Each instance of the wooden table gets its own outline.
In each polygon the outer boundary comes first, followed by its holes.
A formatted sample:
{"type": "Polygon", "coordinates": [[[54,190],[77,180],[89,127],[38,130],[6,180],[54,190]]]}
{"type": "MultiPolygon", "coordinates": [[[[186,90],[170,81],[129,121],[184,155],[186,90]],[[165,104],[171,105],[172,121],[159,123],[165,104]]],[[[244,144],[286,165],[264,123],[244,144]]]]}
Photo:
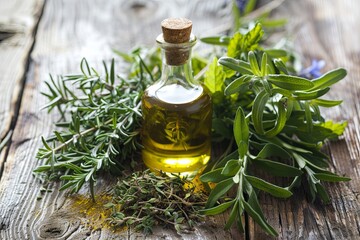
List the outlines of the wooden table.
{"type": "MultiPolygon", "coordinates": [[[[15,1],[0,0],[0,138],[4,138],[9,132],[13,132],[11,139],[0,155],[0,239],[14,240],[23,239],[142,239],[146,237],[129,229],[115,232],[108,228],[101,228],[102,216],[89,216],[87,211],[81,211],[80,206],[91,208],[88,201],[82,197],[86,190],[67,199],[66,193],[57,191],[58,185],[51,186],[54,190],[45,194],[41,200],[37,200],[42,186],[32,175],[32,170],[40,164],[34,156],[41,145],[40,135],[48,136],[52,130],[52,124],[59,116],[38,110],[47,102],[40,92],[46,90],[44,82],[50,73],[56,74],[77,72],[80,59],[85,56],[94,66],[99,66],[104,58],[107,62],[114,56],[112,49],[127,51],[140,44],[152,45],[160,30],[159,21],[169,16],[184,16],[193,20],[195,34],[199,36],[213,35],[231,22],[229,1],[203,0],[190,1],[120,0],[109,1],[93,0],[37,0],[15,1]]],[[[329,94],[332,99],[343,99],[344,103],[339,107],[326,111],[326,115],[336,120],[348,120],[348,127],[340,140],[326,144],[324,149],[331,157],[331,168],[340,174],[345,174],[353,179],[350,183],[326,184],[332,198],[331,205],[312,204],[306,199],[303,189],[298,189],[290,200],[279,200],[261,192],[260,199],[265,215],[270,223],[279,233],[279,239],[360,239],[360,88],[360,0],[305,0],[301,1],[287,0],[275,11],[275,15],[289,18],[286,34],[294,42],[294,47],[302,56],[308,65],[312,59],[324,59],[326,63],[325,71],[337,67],[345,67],[348,71],[347,79],[335,85],[329,94]]],[[[225,232],[222,228],[227,215],[210,218],[193,233],[181,236],[172,231],[159,228],[148,239],[270,239],[250,218],[246,222],[246,236],[238,233],[235,228],[225,232]]]]}

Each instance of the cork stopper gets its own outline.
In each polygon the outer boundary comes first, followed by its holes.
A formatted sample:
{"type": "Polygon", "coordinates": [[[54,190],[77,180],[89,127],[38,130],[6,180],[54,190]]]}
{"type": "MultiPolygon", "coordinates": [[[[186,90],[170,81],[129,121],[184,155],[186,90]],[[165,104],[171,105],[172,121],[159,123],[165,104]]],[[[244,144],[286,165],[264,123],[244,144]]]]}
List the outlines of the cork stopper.
{"type": "Polygon", "coordinates": [[[185,18],[169,18],[162,21],[161,24],[163,34],[163,38],[166,43],[169,43],[169,46],[165,48],[165,56],[167,64],[176,66],[184,64],[189,58],[190,54],[190,46],[185,47],[185,45],[175,45],[178,44],[184,44],[190,41],[191,32],[192,28],[192,21],[185,18]]]}
{"type": "Polygon", "coordinates": [[[189,20],[185,18],[170,18],[163,20],[161,23],[163,35],[164,40],[169,43],[184,43],[189,41],[192,28],[192,21],[189,20]]]}

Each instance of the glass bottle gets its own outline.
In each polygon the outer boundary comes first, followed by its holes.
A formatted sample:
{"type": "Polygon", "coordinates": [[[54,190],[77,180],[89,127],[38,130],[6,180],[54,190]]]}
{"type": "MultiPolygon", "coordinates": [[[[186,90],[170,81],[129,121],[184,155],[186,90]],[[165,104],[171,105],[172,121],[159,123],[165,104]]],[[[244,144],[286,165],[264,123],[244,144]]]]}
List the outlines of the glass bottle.
{"type": "Polygon", "coordinates": [[[162,51],[162,75],[160,79],[145,90],[142,100],[143,126],[142,133],[142,143],[144,147],[142,151],[143,160],[146,166],[154,171],[162,171],[168,173],[176,173],[182,176],[193,177],[206,165],[210,158],[211,152],[211,135],[212,105],[210,95],[204,86],[198,82],[194,80],[192,72],[191,61],[191,48],[195,45],[196,41],[195,35],[191,34],[192,21],[182,18],[170,18],[161,22],[163,33],[158,36],[156,40],[162,51]]]}

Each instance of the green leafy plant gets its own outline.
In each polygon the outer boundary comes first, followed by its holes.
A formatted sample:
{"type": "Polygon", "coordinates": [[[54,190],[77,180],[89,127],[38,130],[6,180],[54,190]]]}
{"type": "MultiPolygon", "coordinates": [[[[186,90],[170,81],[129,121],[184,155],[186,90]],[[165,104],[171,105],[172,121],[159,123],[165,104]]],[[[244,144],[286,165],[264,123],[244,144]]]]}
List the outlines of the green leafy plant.
{"type": "MultiPolygon", "coordinates": [[[[318,195],[323,202],[327,203],[331,200],[322,183],[326,181],[330,182],[347,181],[351,179],[339,176],[326,170],[328,157],[320,151],[321,146],[324,141],[341,135],[347,123],[336,123],[324,120],[320,113],[320,106],[330,107],[338,105],[342,101],[331,101],[319,98],[330,90],[330,86],[343,79],[346,75],[346,71],[341,68],[331,71],[316,79],[311,80],[289,74],[292,68],[288,68],[281,58],[286,56],[286,51],[270,50],[263,49],[258,45],[264,32],[258,24],[246,34],[235,33],[233,37],[229,39],[227,48],[228,56],[222,57],[217,62],[225,67],[211,65],[205,76],[205,82],[215,95],[212,84],[208,82],[213,79],[224,79],[222,86],[224,93],[221,103],[215,102],[215,132],[221,135],[223,126],[233,125],[233,136],[236,150],[216,162],[208,172],[204,173],[200,179],[204,182],[211,182],[216,184],[209,196],[204,213],[209,215],[218,214],[231,207],[230,215],[225,227],[229,228],[236,220],[240,230],[244,230],[241,216],[245,211],[266,231],[271,235],[276,236],[276,232],[266,221],[259,204],[256,192],[260,190],[280,198],[289,198],[292,194],[291,190],[300,184],[302,179],[309,190],[310,195],[313,202],[318,195]],[[255,175],[254,168],[260,168],[271,175],[292,179],[287,187],[279,186],[255,175]],[[230,199],[228,194],[234,187],[237,193],[230,199]],[[224,106],[231,106],[227,111],[222,110],[224,106]],[[230,125],[229,119],[234,119],[230,125]],[[277,55],[276,59],[270,56],[277,55]],[[233,70],[229,75],[229,69],[233,70]]],[[[218,38],[212,37],[213,41],[218,38]]],[[[221,86],[219,82],[217,89],[221,86]]],[[[222,137],[227,138],[228,134],[222,137]]]]}

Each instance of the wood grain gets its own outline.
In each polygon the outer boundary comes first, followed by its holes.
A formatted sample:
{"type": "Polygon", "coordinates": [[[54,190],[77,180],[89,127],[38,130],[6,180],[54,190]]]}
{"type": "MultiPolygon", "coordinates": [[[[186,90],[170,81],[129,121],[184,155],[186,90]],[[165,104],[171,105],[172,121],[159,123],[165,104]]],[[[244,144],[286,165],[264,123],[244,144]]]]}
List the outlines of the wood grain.
{"type": "MultiPolygon", "coordinates": [[[[33,35],[36,29],[41,13],[43,4],[43,0],[15,1],[0,0],[0,5],[0,78],[1,93],[0,96],[0,140],[3,139],[15,124],[20,105],[28,62],[30,52],[34,42],[33,35]]],[[[0,179],[5,159],[5,158],[0,157],[0,179]]]]}
{"type": "MultiPolygon", "coordinates": [[[[52,130],[52,124],[60,116],[39,110],[47,101],[39,92],[46,91],[44,82],[50,73],[54,74],[78,72],[78,65],[82,57],[86,57],[94,67],[100,66],[102,60],[108,61],[114,56],[112,49],[127,51],[138,45],[153,45],[155,37],[161,32],[159,23],[163,18],[181,16],[192,18],[195,34],[199,36],[212,35],[224,26],[228,26],[231,19],[228,1],[184,0],[169,1],[151,0],[146,1],[140,0],[133,1],[117,0],[104,2],[100,0],[47,0],[35,38],[36,20],[40,15],[44,0],[14,1],[0,0],[0,31],[5,27],[15,35],[5,34],[0,37],[12,37],[0,42],[0,137],[10,130],[14,132],[8,151],[1,151],[0,164],[5,163],[0,183],[0,239],[168,239],[245,239],[235,228],[230,231],[221,230],[227,215],[210,218],[192,234],[178,236],[174,231],[161,228],[155,230],[154,235],[144,236],[129,229],[114,231],[104,225],[105,218],[92,210],[95,206],[87,200],[87,189],[83,189],[79,194],[69,196],[64,192],[59,192],[57,183],[47,187],[53,191],[40,195],[41,183],[32,176],[32,169],[39,165],[35,158],[36,150],[41,146],[40,135],[48,136],[52,130]],[[19,116],[14,116],[16,109],[21,105],[19,116]],[[35,40],[35,48],[30,48],[35,40]]],[[[360,239],[360,113],[360,32],[360,2],[356,0],[331,0],[305,1],[285,0],[275,12],[275,16],[287,17],[289,21],[284,33],[294,42],[294,47],[304,59],[304,64],[308,66],[313,58],[326,60],[326,70],[344,66],[348,71],[346,79],[335,86],[328,95],[330,99],[345,99],[342,105],[333,109],[324,109],[325,115],[339,121],[346,120],[350,123],[340,141],[330,142],[325,145],[324,151],[331,156],[331,169],[352,178],[352,182],[326,185],[332,199],[331,205],[323,206],[320,202],[309,203],[303,189],[297,189],[290,200],[279,200],[261,192],[259,201],[270,224],[279,232],[279,239],[360,239]]],[[[246,239],[266,239],[270,238],[249,218],[246,239]]],[[[106,201],[106,185],[116,180],[105,177],[97,182],[97,193],[106,201]]],[[[274,43],[279,41],[275,34],[274,43]]],[[[121,63],[116,67],[121,70],[121,63]]]]}

